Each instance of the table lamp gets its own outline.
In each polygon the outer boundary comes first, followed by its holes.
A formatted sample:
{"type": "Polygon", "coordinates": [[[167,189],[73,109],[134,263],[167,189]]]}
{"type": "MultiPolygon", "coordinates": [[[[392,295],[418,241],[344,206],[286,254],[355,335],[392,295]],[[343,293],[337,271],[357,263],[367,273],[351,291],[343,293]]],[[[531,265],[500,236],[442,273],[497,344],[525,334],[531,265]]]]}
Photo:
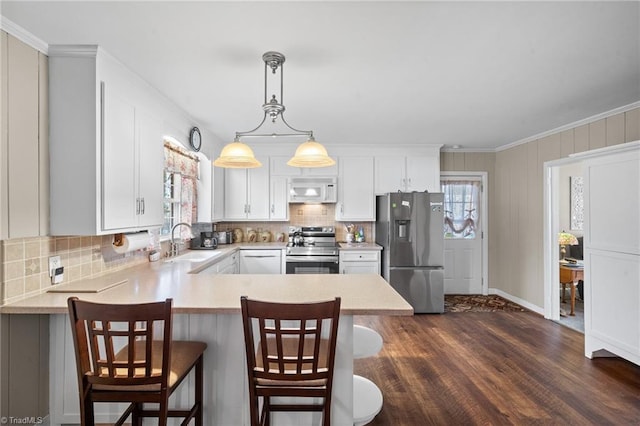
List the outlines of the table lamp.
{"type": "Polygon", "coordinates": [[[566,245],[579,245],[577,238],[573,235],[564,231],[558,234],[558,243],[561,248],[560,252],[561,256],[561,260],[564,260],[566,253],[566,245]]]}

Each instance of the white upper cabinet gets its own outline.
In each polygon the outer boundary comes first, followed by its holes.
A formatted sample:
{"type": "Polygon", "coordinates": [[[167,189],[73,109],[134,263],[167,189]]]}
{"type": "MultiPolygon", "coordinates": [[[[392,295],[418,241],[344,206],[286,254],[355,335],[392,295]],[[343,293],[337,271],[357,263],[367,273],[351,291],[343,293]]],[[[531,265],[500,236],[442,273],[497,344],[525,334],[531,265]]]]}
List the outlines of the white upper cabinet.
{"type": "Polygon", "coordinates": [[[270,196],[270,219],[275,221],[276,220],[286,221],[289,219],[288,196],[288,181],[286,176],[272,176],[270,184],[271,185],[270,196]]]}
{"type": "Polygon", "coordinates": [[[269,174],[269,167],[270,161],[263,161],[263,167],[251,169],[217,169],[224,170],[224,220],[258,220],[287,221],[289,212],[288,205],[288,176],[269,174]]]}
{"type": "Polygon", "coordinates": [[[138,211],[139,226],[150,227],[162,225],[164,220],[164,195],[162,189],[164,162],[164,152],[161,148],[163,122],[159,119],[138,108],[136,113],[137,145],[137,174],[138,192],[136,198],[136,203],[138,211]]]}
{"type": "Polygon", "coordinates": [[[336,206],[336,221],[375,221],[375,198],[373,182],[374,170],[374,157],[341,157],[338,160],[339,166],[338,191],[338,202],[336,206]]]}
{"type": "Polygon", "coordinates": [[[163,222],[163,122],[158,113],[159,96],[153,89],[118,62],[96,46],[51,46],[49,52],[51,117],[50,122],[50,217],[51,235],[97,235],[120,232],[131,232],[161,226],[163,222]]]}
{"type": "Polygon", "coordinates": [[[383,194],[388,192],[407,191],[405,192],[418,191],[440,192],[439,179],[440,172],[439,161],[439,156],[377,156],[375,160],[375,194],[383,194]]]}
{"type": "Polygon", "coordinates": [[[213,182],[212,186],[213,192],[212,196],[213,210],[212,214],[213,216],[213,221],[216,222],[224,220],[225,214],[225,168],[215,167],[212,165],[212,169],[213,182]]]}
{"type": "Polygon", "coordinates": [[[225,220],[269,220],[270,203],[269,166],[264,166],[252,169],[225,169],[225,183],[224,198],[225,220]]]}

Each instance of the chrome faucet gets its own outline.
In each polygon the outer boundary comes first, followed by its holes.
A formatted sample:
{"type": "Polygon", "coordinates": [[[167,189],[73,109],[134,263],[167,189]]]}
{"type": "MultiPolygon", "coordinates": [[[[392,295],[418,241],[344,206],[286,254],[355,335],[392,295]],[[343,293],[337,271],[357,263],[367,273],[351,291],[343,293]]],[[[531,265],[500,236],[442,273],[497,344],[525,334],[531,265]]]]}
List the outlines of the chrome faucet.
{"type": "Polygon", "coordinates": [[[183,222],[174,225],[171,230],[171,239],[169,256],[171,257],[177,255],[179,251],[179,247],[182,243],[183,242],[176,243],[174,237],[174,233],[175,229],[182,225],[187,226],[190,230],[192,229],[190,224],[183,222]]]}

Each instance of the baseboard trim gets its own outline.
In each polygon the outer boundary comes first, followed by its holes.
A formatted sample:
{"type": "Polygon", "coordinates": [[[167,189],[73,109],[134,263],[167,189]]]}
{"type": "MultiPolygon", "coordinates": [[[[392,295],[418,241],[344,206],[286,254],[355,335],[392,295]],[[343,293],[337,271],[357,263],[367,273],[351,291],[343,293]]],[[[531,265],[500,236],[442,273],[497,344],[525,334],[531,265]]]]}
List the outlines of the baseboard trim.
{"type": "Polygon", "coordinates": [[[544,316],[544,308],[534,305],[527,301],[507,293],[499,289],[495,288],[489,288],[488,293],[500,296],[510,301],[518,304],[524,307],[529,310],[541,315],[544,316]]]}

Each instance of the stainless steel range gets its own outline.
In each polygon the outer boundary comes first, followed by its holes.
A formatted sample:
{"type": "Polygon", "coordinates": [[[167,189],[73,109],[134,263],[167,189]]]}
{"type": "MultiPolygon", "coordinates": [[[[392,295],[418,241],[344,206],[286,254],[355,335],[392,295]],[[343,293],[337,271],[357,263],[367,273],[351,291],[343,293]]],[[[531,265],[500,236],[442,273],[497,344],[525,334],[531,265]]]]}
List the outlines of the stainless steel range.
{"type": "Polygon", "coordinates": [[[289,226],[289,241],[286,250],[286,274],[335,274],[339,273],[339,254],[338,247],[335,236],[335,228],[330,226],[326,227],[303,227],[289,226]]]}

